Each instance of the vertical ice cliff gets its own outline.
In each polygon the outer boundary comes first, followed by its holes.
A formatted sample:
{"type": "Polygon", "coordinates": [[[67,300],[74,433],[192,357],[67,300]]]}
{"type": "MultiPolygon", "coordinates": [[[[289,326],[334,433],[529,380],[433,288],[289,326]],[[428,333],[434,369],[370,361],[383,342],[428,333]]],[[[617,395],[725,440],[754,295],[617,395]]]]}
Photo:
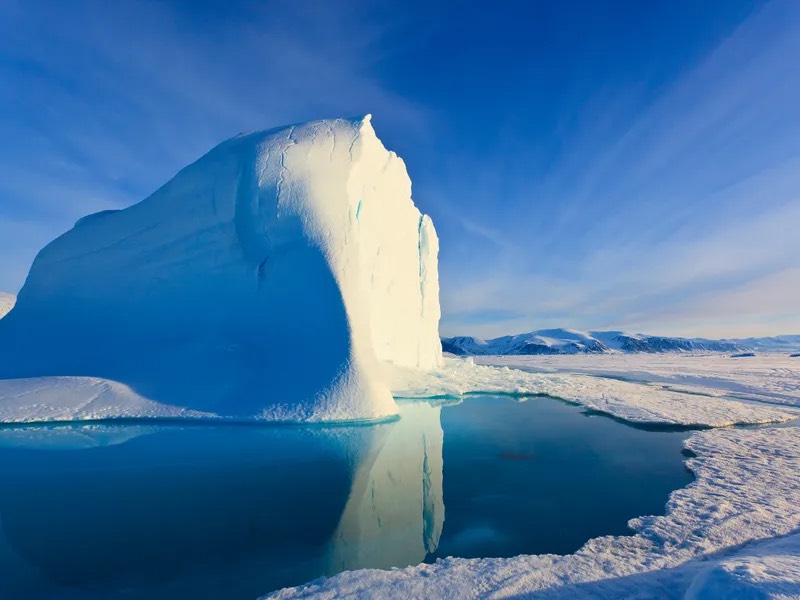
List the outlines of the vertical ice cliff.
{"type": "MultiPolygon", "coordinates": [[[[75,376],[99,378],[124,385],[126,401],[115,408],[111,399],[62,400],[81,409],[75,418],[134,416],[146,405],[146,416],[205,416],[300,420],[376,419],[397,411],[378,364],[385,362],[428,369],[440,366],[437,237],[430,219],[415,208],[404,162],[381,144],[367,118],[320,121],[237,137],[219,145],[142,202],[120,211],[107,211],[86,217],[39,253],[13,311],[0,322],[0,378],[75,376]]],[[[31,404],[3,398],[0,384],[0,414],[18,420],[45,419],[48,411],[25,414],[31,404]]],[[[63,406],[50,411],[64,419],[63,406]]]]}

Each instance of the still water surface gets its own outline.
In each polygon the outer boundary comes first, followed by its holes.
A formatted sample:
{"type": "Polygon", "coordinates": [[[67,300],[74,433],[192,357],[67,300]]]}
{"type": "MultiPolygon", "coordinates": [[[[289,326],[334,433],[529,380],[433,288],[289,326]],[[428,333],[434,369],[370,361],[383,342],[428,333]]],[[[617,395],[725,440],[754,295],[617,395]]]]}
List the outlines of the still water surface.
{"type": "Polygon", "coordinates": [[[628,533],[627,520],[638,515],[663,513],[669,492],[692,481],[682,462],[681,448],[688,431],[644,431],[601,416],[588,416],[579,408],[545,397],[520,402],[510,397],[474,396],[457,405],[439,406],[420,401],[401,403],[402,419],[377,425],[348,427],[88,425],[0,429],[0,598],[251,599],[281,587],[352,568],[404,566],[447,556],[511,556],[521,553],[568,553],[593,536],[628,533]]]}

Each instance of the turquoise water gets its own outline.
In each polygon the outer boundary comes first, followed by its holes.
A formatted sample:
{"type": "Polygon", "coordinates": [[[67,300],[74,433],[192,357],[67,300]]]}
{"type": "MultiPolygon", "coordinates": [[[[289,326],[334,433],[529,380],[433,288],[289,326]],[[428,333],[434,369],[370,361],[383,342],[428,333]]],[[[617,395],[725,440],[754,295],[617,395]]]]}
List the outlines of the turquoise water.
{"type": "Polygon", "coordinates": [[[644,431],[545,397],[519,402],[509,397],[475,396],[458,405],[438,406],[423,402],[403,402],[401,420],[371,426],[327,427],[95,425],[0,429],[0,598],[254,598],[280,587],[353,568],[403,566],[444,556],[511,556],[521,553],[571,553],[592,536],[629,533],[626,520],[638,515],[663,513],[669,492],[692,480],[682,463],[681,447],[688,431],[644,431]]]}

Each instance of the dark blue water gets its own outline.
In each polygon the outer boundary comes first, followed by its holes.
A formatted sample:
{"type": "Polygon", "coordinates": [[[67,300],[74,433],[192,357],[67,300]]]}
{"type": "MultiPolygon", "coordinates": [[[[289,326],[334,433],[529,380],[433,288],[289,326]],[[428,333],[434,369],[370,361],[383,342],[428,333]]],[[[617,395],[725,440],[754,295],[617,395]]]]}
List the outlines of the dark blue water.
{"type": "Polygon", "coordinates": [[[542,397],[519,402],[507,397],[475,396],[458,405],[441,407],[422,402],[403,403],[401,420],[372,426],[316,427],[99,425],[0,429],[0,598],[254,598],[275,589],[346,569],[403,566],[443,556],[510,556],[522,553],[571,553],[592,536],[629,533],[626,523],[633,516],[662,513],[669,493],[692,480],[682,463],[681,448],[686,432],[641,430],[601,416],[586,416],[579,408],[542,397]]]}

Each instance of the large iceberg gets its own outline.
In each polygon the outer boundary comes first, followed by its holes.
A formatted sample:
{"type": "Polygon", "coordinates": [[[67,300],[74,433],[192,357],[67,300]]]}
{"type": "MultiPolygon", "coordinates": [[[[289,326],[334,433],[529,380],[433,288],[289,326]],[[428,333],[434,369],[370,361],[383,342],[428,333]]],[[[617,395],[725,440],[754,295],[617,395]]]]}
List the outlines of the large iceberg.
{"type": "Polygon", "coordinates": [[[85,217],[39,253],[14,308],[0,323],[0,379],[42,378],[13,382],[18,393],[5,394],[4,420],[169,416],[312,421],[383,418],[397,412],[381,363],[426,369],[442,366],[439,336],[438,241],[432,222],[415,207],[404,162],[380,143],[367,117],[351,120],[326,120],[235,137],[217,146],[142,202],[120,211],[106,211],[85,217]],[[38,385],[52,390],[45,410],[28,391],[38,385]]]}

